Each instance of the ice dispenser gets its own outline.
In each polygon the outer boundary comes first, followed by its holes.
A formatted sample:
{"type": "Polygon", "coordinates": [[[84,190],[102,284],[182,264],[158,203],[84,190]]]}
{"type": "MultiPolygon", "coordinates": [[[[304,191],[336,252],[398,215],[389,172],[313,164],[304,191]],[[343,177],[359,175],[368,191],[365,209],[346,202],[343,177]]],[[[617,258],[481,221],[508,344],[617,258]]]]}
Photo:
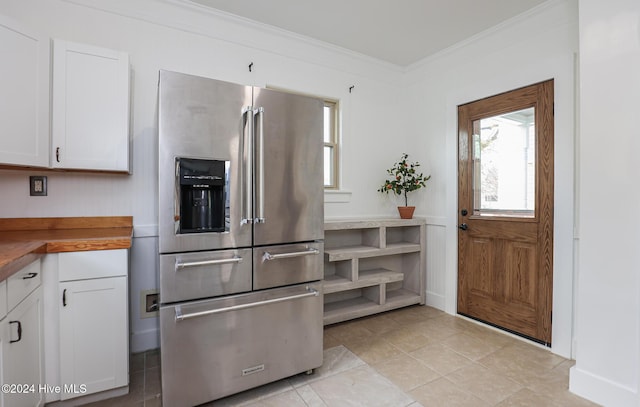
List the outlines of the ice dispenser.
{"type": "Polygon", "coordinates": [[[226,192],[228,161],[176,158],[177,174],[179,178],[179,196],[177,200],[180,204],[179,219],[179,233],[183,234],[188,233],[219,232],[226,231],[226,192]]]}

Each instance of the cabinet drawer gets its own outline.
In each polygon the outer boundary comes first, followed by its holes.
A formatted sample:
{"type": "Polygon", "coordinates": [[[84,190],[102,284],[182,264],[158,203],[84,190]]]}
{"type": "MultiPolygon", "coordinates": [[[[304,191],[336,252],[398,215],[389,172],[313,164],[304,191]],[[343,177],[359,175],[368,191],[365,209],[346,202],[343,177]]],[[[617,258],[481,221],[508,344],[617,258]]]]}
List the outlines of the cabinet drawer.
{"type": "Polygon", "coordinates": [[[106,250],[75,252],[58,253],[59,281],[69,281],[89,279],[109,277],[128,276],[128,254],[127,249],[120,249],[116,250],[106,250]]]}
{"type": "Polygon", "coordinates": [[[38,259],[11,276],[7,281],[7,301],[8,311],[10,311],[16,306],[41,284],[41,260],[38,259]]]}
{"type": "Polygon", "coordinates": [[[7,312],[7,293],[6,280],[1,282],[0,283],[0,320],[1,320],[6,316],[7,312]]]}

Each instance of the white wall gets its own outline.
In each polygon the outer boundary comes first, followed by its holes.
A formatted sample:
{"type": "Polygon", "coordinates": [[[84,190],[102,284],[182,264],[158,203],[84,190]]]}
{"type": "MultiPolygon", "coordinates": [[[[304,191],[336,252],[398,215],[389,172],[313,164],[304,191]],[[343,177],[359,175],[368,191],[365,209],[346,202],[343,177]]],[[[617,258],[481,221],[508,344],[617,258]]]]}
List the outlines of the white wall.
{"type": "Polygon", "coordinates": [[[548,2],[533,10],[421,62],[411,68],[405,78],[409,105],[419,110],[410,123],[408,144],[432,175],[427,193],[422,195],[418,211],[428,219],[428,247],[438,247],[438,252],[429,251],[427,270],[427,302],[451,313],[456,313],[457,258],[457,106],[461,104],[552,78],[555,82],[555,197],[553,316],[552,351],[564,356],[571,357],[572,325],[573,272],[574,132],[574,56],[577,50],[577,2],[573,0],[548,2]]]}
{"type": "MultiPolygon", "coordinates": [[[[47,36],[125,51],[130,54],[132,84],[133,175],[82,174],[34,171],[0,171],[0,217],[28,217],[134,215],[134,239],[131,256],[132,351],[138,351],[157,346],[157,319],[139,319],[139,291],[156,288],[157,258],[157,85],[159,69],[167,69],[245,84],[269,85],[336,99],[341,102],[343,133],[343,188],[353,193],[350,202],[326,203],[326,217],[379,215],[388,209],[376,190],[392,157],[400,154],[405,145],[405,131],[397,125],[402,122],[400,96],[402,70],[394,66],[310,40],[220,14],[211,13],[180,1],[148,0],[84,0],[72,1],[50,0],[3,0],[0,4],[1,13],[47,36]],[[29,197],[28,192],[28,175],[48,175],[48,197],[29,197]],[[247,69],[250,62],[254,63],[252,73],[247,69]]],[[[338,195],[339,201],[349,194],[338,195]]]]}
{"type": "Polygon", "coordinates": [[[640,199],[638,156],[640,149],[640,133],[637,122],[640,102],[640,4],[637,0],[579,0],[580,39],[580,205],[580,238],[577,310],[577,362],[571,372],[570,390],[604,405],[620,407],[640,405],[640,276],[640,252],[637,247],[640,240],[640,220],[636,215],[640,199]]]}

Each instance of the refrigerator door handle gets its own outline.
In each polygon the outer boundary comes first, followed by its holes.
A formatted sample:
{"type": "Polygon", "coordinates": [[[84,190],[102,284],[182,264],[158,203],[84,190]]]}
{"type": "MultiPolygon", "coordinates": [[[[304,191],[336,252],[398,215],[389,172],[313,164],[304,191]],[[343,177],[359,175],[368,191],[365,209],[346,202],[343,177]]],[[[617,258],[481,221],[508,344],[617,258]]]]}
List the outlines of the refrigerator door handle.
{"type": "Polygon", "coordinates": [[[264,216],[264,123],[263,119],[264,115],[264,107],[260,107],[254,110],[254,117],[257,116],[258,121],[254,128],[258,129],[257,133],[256,170],[256,196],[255,200],[256,204],[256,216],[253,223],[265,223],[266,220],[264,216]]]}
{"type": "Polygon", "coordinates": [[[175,164],[175,169],[174,196],[174,233],[177,234],[180,232],[180,217],[181,209],[180,192],[181,194],[180,187],[180,161],[176,159],[175,164]]]}
{"type": "Polygon", "coordinates": [[[318,296],[319,294],[318,290],[307,286],[306,289],[306,293],[260,301],[220,308],[201,311],[185,314],[183,314],[181,305],[175,306],[175,314],[176,312],[175,320],[176,322],[183,321],[188,319],[223,313],[251,308],[282,302],[294,300],[314,296],[318,296]]]}
{"type": "Polygon", "coordinates": [[[234,258],[220,259],[214,259],[198,261],[185,262],[181,262],[176,260],[175,266],[175,270],[177,271],[185,268],[202,266],[211,265],[218,265],[236,263],[240,263],[243,259],[240,257],[232,257],[234,258]]]}
{"type": "Polygon", "coordinates": [[[242,112],[242,120],[243,118],[240,152],[242,158],[240,166],[240,175],[241,184],[240,188],[241,216],[241,225],[249,224],[253,222],[251,211],[251,206],[252,184],[251,176],[253,143],[252,144],[253,134],[253,118],[248,115],[253,112],[253,106],[246,106],[242,112]]]}
{"type": "Polygon", "coordinates": [[[310,255],[316,255],[320,253],[318,249],[312,248],[307,250],[301,251],[284,253],[274,254],[267,252],[264,253],[263,258],[264,261],[274,260],[288,258],[305,256],[310,255]]]}

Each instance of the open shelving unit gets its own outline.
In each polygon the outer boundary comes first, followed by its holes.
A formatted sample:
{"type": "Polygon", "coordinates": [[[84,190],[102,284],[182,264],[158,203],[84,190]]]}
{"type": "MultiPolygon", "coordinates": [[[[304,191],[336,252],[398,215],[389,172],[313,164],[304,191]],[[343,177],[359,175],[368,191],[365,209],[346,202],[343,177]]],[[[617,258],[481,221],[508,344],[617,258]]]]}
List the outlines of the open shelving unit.
{"type": "Polygon", "coordinates": [[[417,218],[408,220],[398,219],[391,219],[332,221],[325,222],[324,296],[324,324],[327,325],[381,312],[410,305],[425,303],[425,220],[417,218]]]}

